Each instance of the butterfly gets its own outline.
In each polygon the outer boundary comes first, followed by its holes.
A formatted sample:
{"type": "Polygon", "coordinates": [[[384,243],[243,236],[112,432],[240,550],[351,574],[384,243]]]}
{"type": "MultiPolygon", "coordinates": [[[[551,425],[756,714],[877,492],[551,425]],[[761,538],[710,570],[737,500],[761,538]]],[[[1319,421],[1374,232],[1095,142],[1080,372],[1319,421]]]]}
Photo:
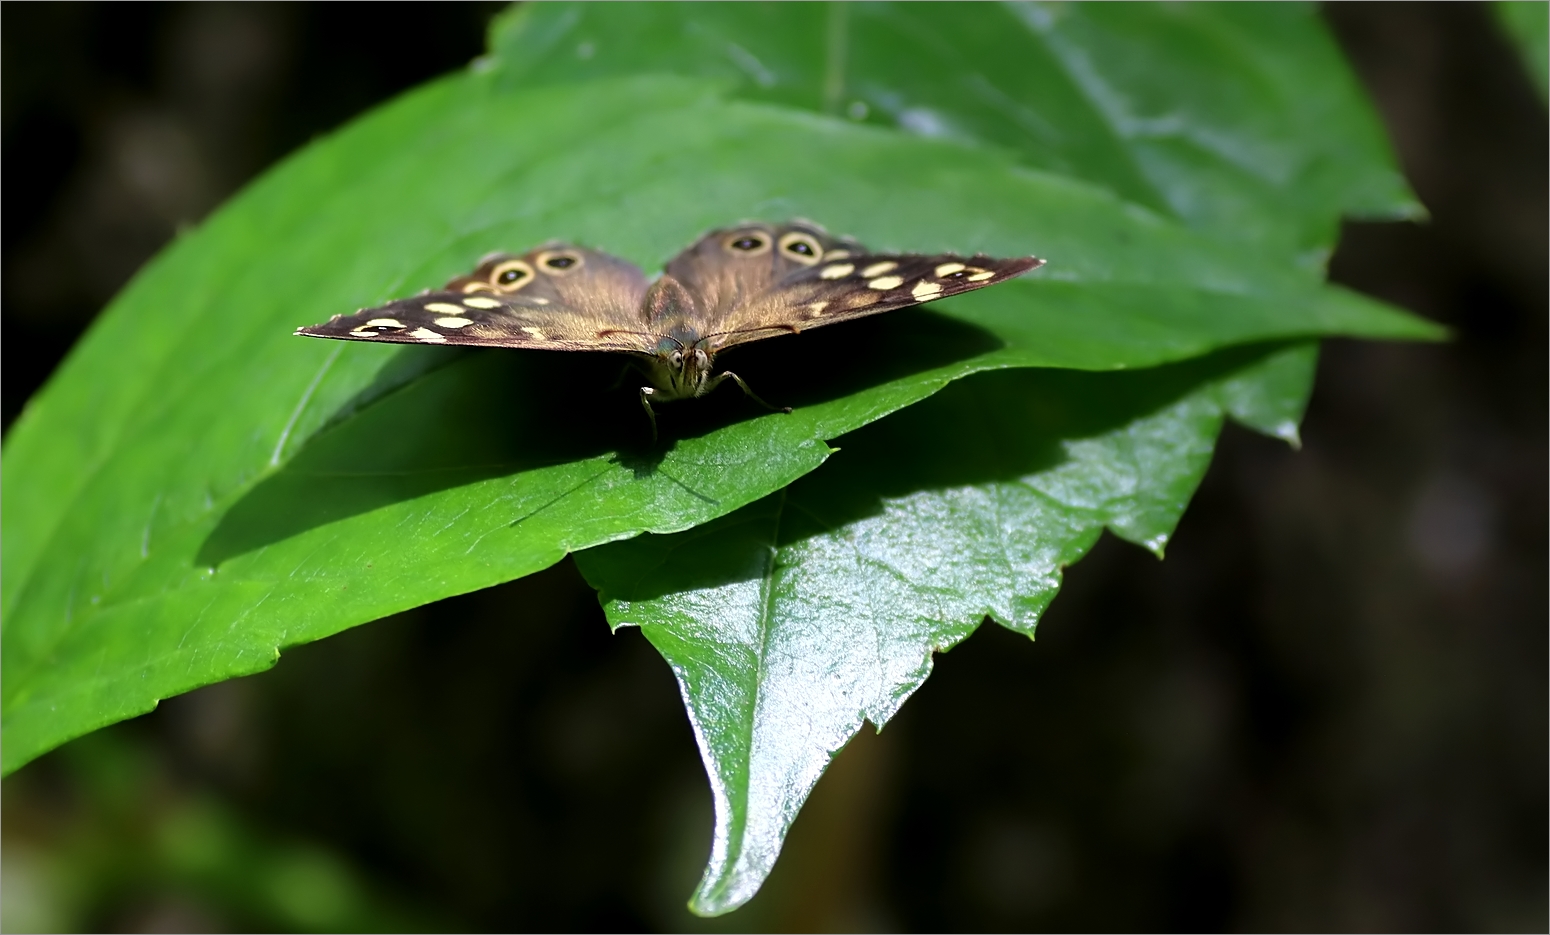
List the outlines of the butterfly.
{"type": "Polygon", "coordinates": [[[440,289],[296,330],[297,335],[378,342],[618,352],[631,355],[650,382],[639,391],[656,440],[654,403],[700,397],[731,379],[746,395],[770,409],[734,371],[714,372],[716,355],[737,345],[917,305],[997,284],[1043,265],[1041,258],[872,253],[851,239],[833,237],[815,223],[799,220],[781,224],[747,223],[709,232],[666,264],[664,274],[653,283],[632,263],[596,250],[553,241],[521,255],[501,253],[485,256],[473,272],[453,279],[440,289]]]}

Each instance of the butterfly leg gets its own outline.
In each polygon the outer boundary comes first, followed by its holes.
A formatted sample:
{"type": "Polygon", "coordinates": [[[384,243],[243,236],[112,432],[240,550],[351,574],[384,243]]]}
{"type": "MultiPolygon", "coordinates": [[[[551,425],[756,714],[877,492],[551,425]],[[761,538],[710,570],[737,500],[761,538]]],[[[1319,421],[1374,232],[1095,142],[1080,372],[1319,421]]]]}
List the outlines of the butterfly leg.
{"type": "Polygon", "coordinates": [[[649,399],[656,393],[654,387],[644,386],[640,388],[640,400],[649,420],[651,431],[651,440],[653,447],[658,443],[658,430],[654,410],[649,399]]]}
{"type": "Polygon", "coordinates": [[[704,394],[711,392],[725,380],[730,379],[741,389],[746,396],[768,409],[788,414],[792,412],[791,407],[777,407],[770,404],[754,393],[742,378],[732,371],[724,371],[711,379],[704,390],[704,394]]]}

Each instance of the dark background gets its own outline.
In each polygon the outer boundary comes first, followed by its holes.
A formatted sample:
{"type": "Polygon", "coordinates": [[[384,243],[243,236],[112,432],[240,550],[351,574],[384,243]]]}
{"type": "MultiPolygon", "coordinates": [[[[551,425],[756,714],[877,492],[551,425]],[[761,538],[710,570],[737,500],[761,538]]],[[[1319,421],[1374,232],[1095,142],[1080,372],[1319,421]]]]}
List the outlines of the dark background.
{"type": "MultiPolygon", "coordinates": [[[[882,736],[859,736],[817,787],[766,890],[739,914],[701,923],[682,909],[708,849],[711,801],[671,674],[636,631],[609,636],[596,600],[568,563],[523,581],[427,607],[291,651],[272,672],[207,688],[49,754],[3,784],[5,927],[103,930],[318,929],[1061,929],[1546,930],[1547,918],[1547,161],[1547,112],[1484,5],[1336,4],[1325,13],[1382,113],[1430,223],[1347,225],[1331,277],[1450,325],[1458,340],[1441,346],[1329,342],[1299,452],[1232,426],[1163,563],[1108,537],[1072,571],[1033,643],[990,625],[950,654],[882,736]]],[[[3,9],[3,396],[7,427],[92,317],[155,250],[280,156],[374,104],[479,55],[492,5],[5,5],[3,9]]]]}

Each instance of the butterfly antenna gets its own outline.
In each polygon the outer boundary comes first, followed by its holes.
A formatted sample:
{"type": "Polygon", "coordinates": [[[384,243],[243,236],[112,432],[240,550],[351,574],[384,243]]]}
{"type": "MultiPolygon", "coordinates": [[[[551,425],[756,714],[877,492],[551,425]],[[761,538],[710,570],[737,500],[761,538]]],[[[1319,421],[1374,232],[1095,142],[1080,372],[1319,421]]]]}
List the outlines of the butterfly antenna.
{"type": "Polygon", "coordinates": [[[677,344],[680,349],[684,348],[683,342],[669,335],[662,335],[652,332],[644,332],[621,329],[606,329],[596,332],[599,338],[617,334],[624,334],[640,336],[659,339],[665,337],[677,344]]]}
{"type": "Polygon", "coordinates": [[[707,340],[711,338],[724,335],[741,334],[763,331],[785,331],[792,334],[799,334],[802,330],[799,326],[787,324],[774,324],[772,325],[763,325],[750,328],[736,329],[720,332],[709,333],[703,336],[701,340],[707,340]]]}

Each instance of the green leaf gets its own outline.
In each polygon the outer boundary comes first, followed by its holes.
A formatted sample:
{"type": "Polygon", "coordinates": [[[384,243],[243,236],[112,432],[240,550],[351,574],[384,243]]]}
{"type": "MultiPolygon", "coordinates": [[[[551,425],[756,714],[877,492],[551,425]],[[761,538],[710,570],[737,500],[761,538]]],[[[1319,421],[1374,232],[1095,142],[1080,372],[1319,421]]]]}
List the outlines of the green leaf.
{"type": "Polygon", "coordinates": [[[578,554],[581,571],[601,593],[612,626],[637,625],[670,663],[678,679],[712,783],[717,821],[710,862],[690,907],[706,915],[728,912],[752,897],[774,864],[789,824],[831,758],[867,720],[880,729],[930,673],[933,656],[967,637],[986,616],[1029,636],[1058,589],[1062,569],[1085,554],[1104,528],[1160,554],[1206,468],[1225,413],[1262,430],[1292,437],[1313,380],[1314,348],[1306,345],[1281,350],[1228,352],[1183,364],[1120,375],[1050,370],[1005,371],[961,380],[924,403],[841,438],[833,461],[783,491],[686,533],[638,538],[578,554]]]}
{"type": "Polygon", "coordinates": [[[1397,170],[1375,114],[1310,4],[1049,4],[857,3],[782,5],[649,3],[599,5],[531,4],[511,12],[492,31],[506,81],[530,86],[654,71],[713,77],[734,83],[740,96],[866,121],[925,136],[970,140],[1007,148],[1029,165],[1105,186],[1126,199],[1173,216],[1202,231],[1300,256],[1310,268],[1321,269],[1341,216],[1414,217],[1422,212],[1397,170]]]}
{"type": "Polygon", "coordinates": [[[1550,4],[1542,0],[1497,0],[1491,4],[1496,19],[1514,46],[1534,86],[1542,100],[1550,99],[1550,4]]]}
{"type": "MultiPolygon", "coordinates": [[[[972,138],[932,138],[767,100],[739,99],[734,81],[713,75],[623,74],[557,84],[519,79],[502,58],[408,94],[286,161],[151,263],[102,316],[6,438],[3,599],[4,771],[78,734],[149,709],[162,697],[272,665],[280,650],[399,610],[528,574],[572,551],[640,533],[683,530],[768,495],[824,462],[828,440],[926,397],[961,375],[1004,367],[1134,368],[1179,360],[1235,344],[1298,336],[1432,337],[1438,329],[1328,286],[1247,239],[1229,244],[1122,198],[1110,187],[1031,168],[1024,152],[972,138]],[[626,393],[608,395],[618,363],[579,356],[400,349],[296,340],[291,328],[442,282],[491,248],[521,248],[556,236],[596,245],[653,269],[704,229],[738,217],[809,215],[880,248],[1042,255],[1051,265],[1032,278],[918,311],[739,350],[737,367],[764,396],[798,407],[790,417],[753,414],[732,395],[667,413],[665,447],[647,452],[639,410],[626,393]]],[[[1358,151],[1350,161],[1353,178],[1388,163],[1358,151]]],[[[748,6],[742,28],[756,33],[767,13],[748,6]]],[[[502,54],[517,61],[530,50],[518,41],[502,54]]]]}

